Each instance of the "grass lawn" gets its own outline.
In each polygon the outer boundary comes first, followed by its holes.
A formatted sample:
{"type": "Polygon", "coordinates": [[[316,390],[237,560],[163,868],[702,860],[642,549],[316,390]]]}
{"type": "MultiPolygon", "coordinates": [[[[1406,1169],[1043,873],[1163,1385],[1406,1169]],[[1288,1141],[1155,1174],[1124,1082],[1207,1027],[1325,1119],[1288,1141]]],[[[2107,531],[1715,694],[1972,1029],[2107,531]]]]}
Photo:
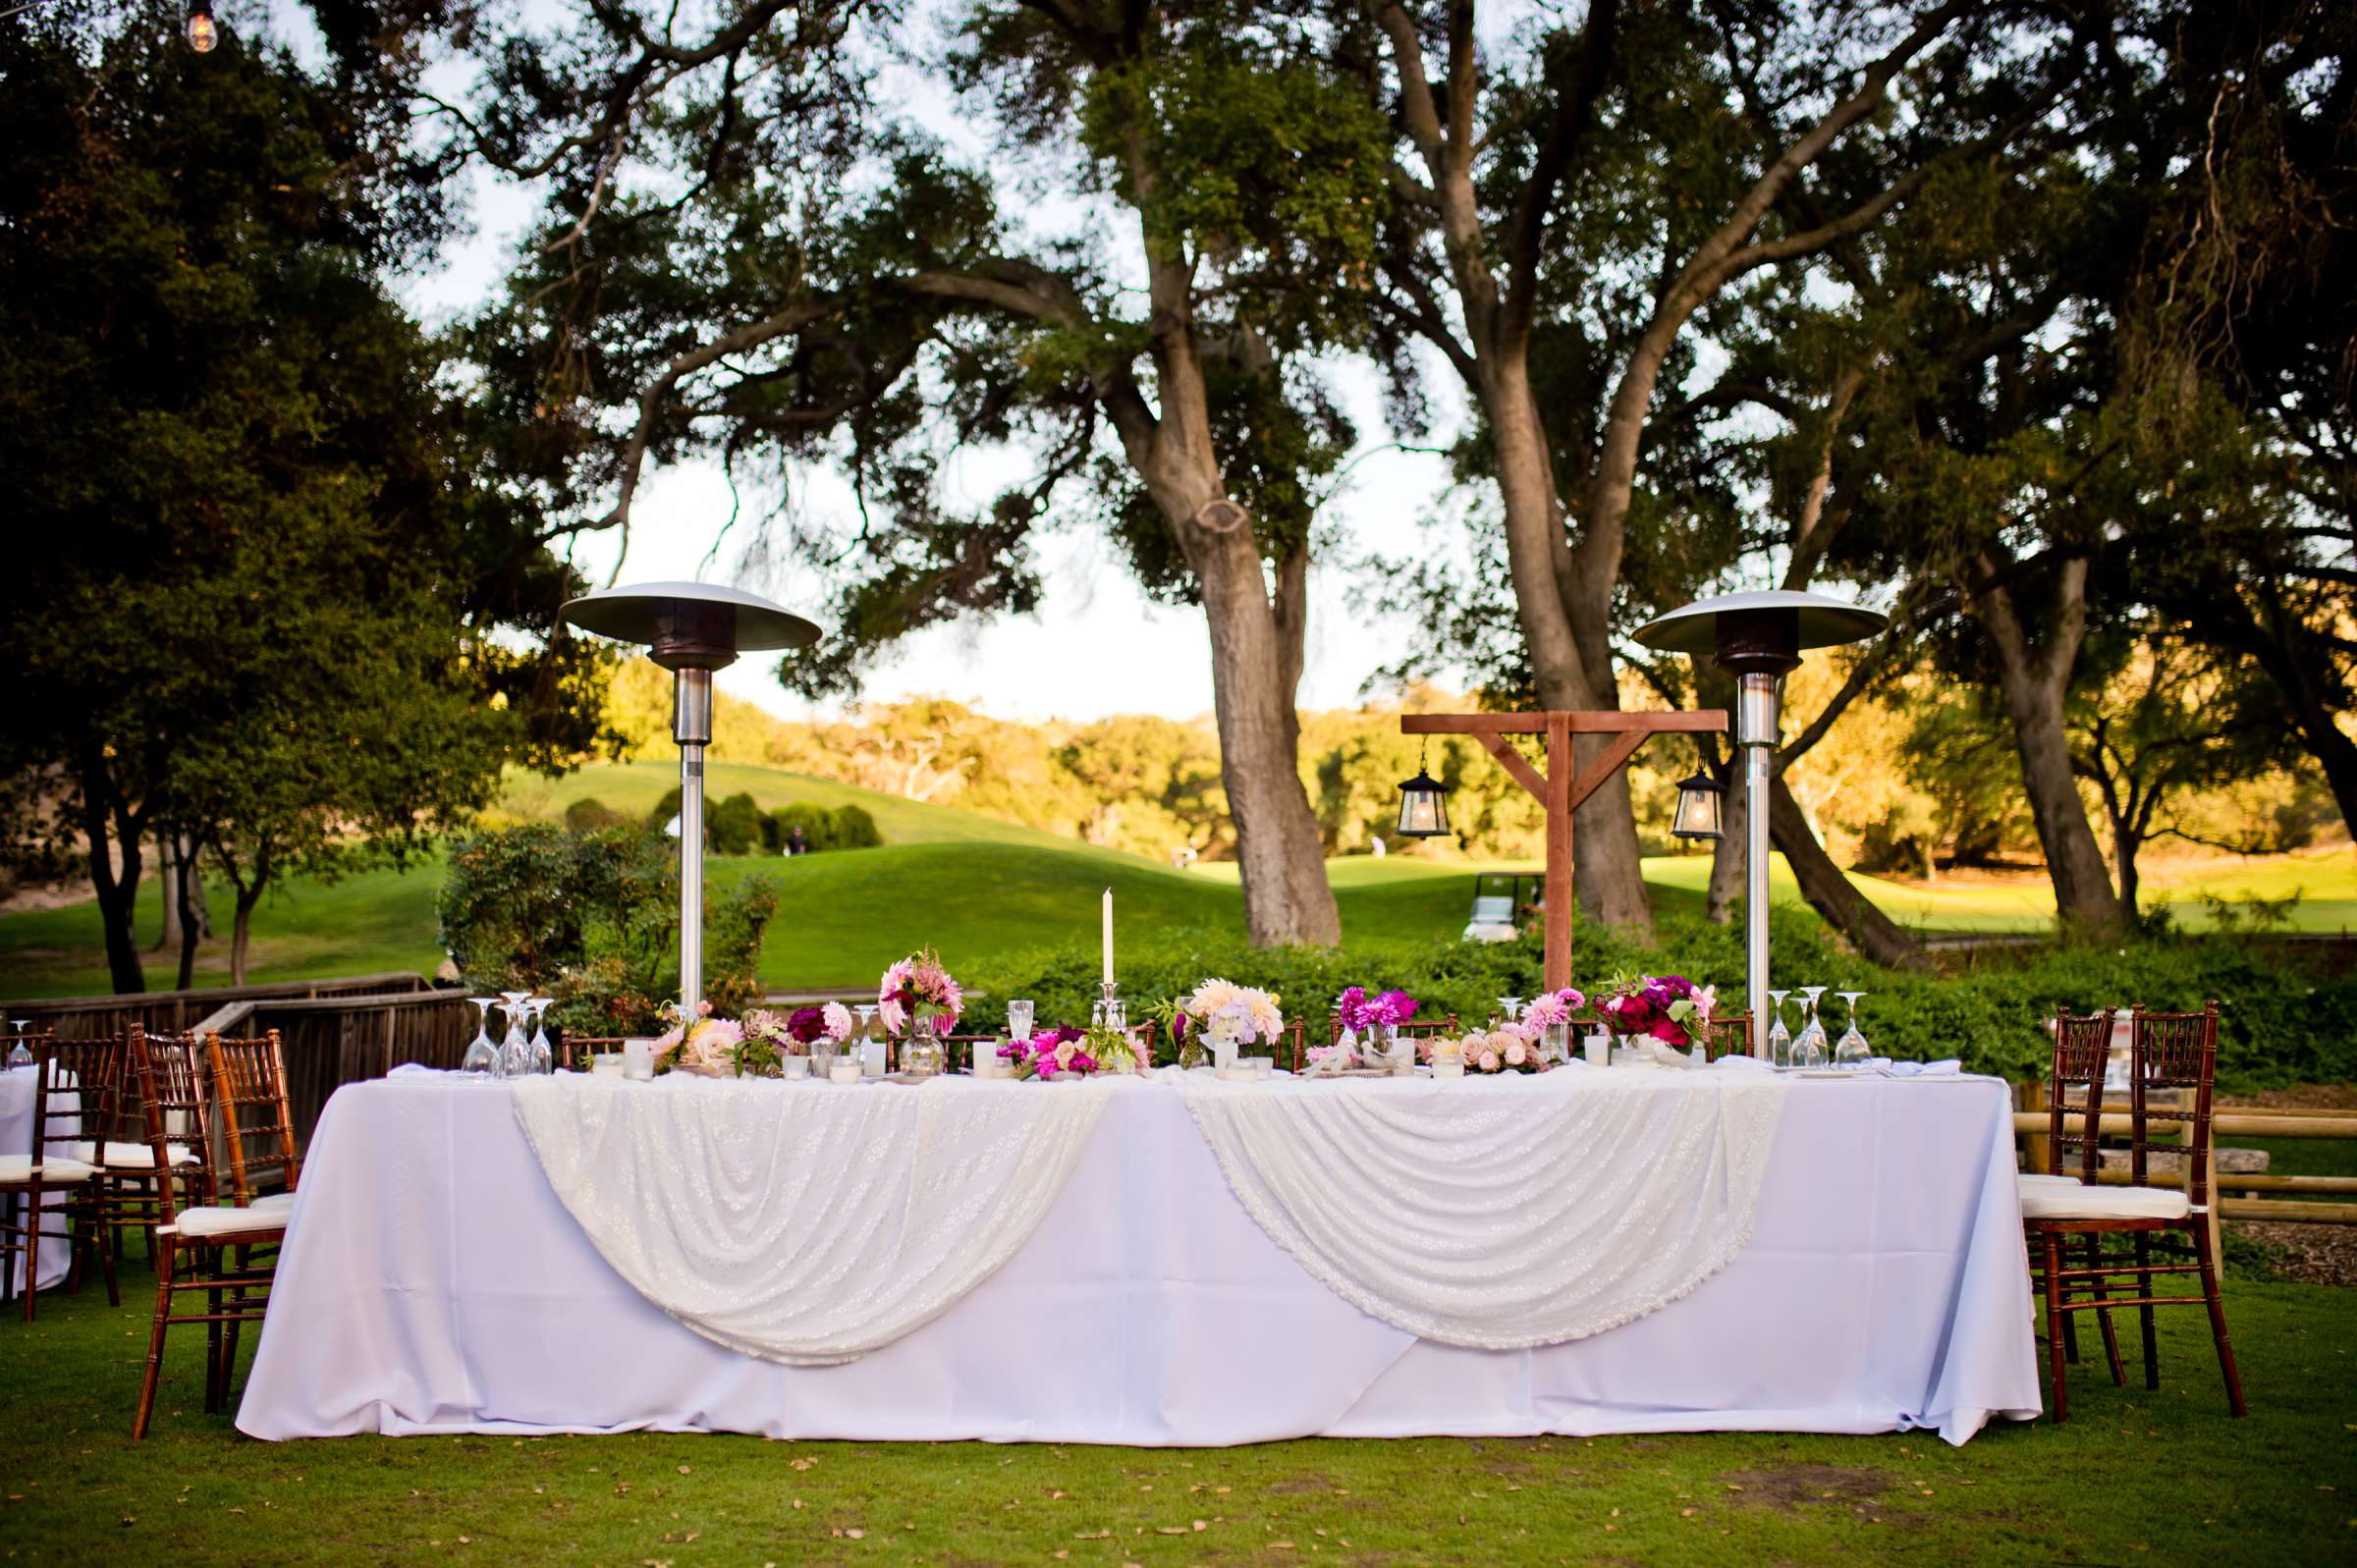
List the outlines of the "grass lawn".
{"type": "Polygon", "coordinates": [[[2002,1426],[1954,1450],[1927,1434],[1840,1437],[1741,1434],[1510,1440],[1305,1441],[1218,1450],[808,1442],[662,1434],[553,1438],[358,1438],[269,1446],[236,1437],[227,1418],[203,1416],[196,1336],[176,1330],[151,1439],[128,1440],[144,1342],[148,1276],[136,1266],[125,1274],[125,1308],[108,1310],[101,1291],[44,1298],[37,1323],[0,1322],[0,1553],[42,1563],[546,1563],[629,1565],[1120,1563],[1454,1563],[1840,1564],[1864,1562],[2290,1564],[2349,1561],[2357,1509],[2351,1408],[2357,1291],[2229,1280],[2228,1309],[2254,1415],[2228,1420],[2199,1311],[2164,1312],[2163,1389],[2113,1389],[2091,1362],[2074,1379],[2071,1423],[2002,1426]]]}
{"type": "MultiPolygon", "coordinates": [[[[1113,886],[1122,929],[1190,925],[1241,929],[1236,865],[1215,862],[1180,874],[1154,860],[1100,848],[956,809],[913,802],[836,783],[737,764],[713,764],[708,784],[715,798],[743,789],[769,809],[795,801],[864,804],[887,839],[885,848],[851,853],[712,861],[716,884],[758,869],[782,882],[786,897],[763,958],[764,977],[777,986],[861,984],[917,941],[930,942],[962,963],[1093,931],[1096,891],[1113,886]]],[[[297,880],[265,901],[254,916],[253,979],[266,981],[409,969],[430,974],[441,959],[433,911],[441,861],[431,857],[405,873],[374,871],[327,886],[297,880]]],[[[1472,874],[1485,869],[1537,870],[1532,863],[1478,864],[1398,854],[1329,862],[1346,940],[1423,940],[1460,933],[1469,910],[1472,874]]],[[[2296,929],[2342,930],[2357,916],[2357,851],[2344,848],[2246,862],[2223,858],[2157,863],[2149,884],[2191,930],[2207,922],[2196,892],[2235,898],[2303,896],[2291,920],[2296,929]]],[[[0,997],[92,995],[110,990],[94,904],[0,915],[0,997]]],[[[1909,926],[1951,931],[2039,930],[2052,923],[2052,896],[2042,880],[1901,885],[1861,877],[1856,880],[1885,909],[1909,926]]],[[[676,780],[672,764],[650,762],[589,767],[557,782],[518,775],[503,805],[518,817],[557,817],[571,801],[592,795],[614,808],[646,812],[676,780]]],[[[1705,855],[1651,858],[1645,872],[1660,908],[1699,901],[1709,871],[1705,855]]],[[[196,984],[227,983],[226,936],[199,949],[196,984]]],[[[1800,901],[1781,855],[1771,873],[1778,901],[1800,901]]],[[[177,955],[149,955],[150,986],[169,985],[177,955]]],[[[142,933],[156,930],[154,883],[143,884],[142,933]]],[[[216,888],[213,908],[226,930],[228,894],[216,888]]]]}

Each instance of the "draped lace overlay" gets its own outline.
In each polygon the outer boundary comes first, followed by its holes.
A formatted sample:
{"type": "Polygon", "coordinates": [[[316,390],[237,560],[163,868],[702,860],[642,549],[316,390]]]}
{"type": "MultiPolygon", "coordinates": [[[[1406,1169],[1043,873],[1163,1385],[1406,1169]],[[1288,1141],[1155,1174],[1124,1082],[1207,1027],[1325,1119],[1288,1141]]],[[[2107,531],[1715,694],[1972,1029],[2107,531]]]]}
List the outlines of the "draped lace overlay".
{"type": "Polygon", "coordinates": [[[950,1083],[848,1089],[830,1085],[667,1078],[653,1085],[567,1073],[514,1083],[515,1115],[558,1197],[608,1264],[640,1294],[708,1340],[789,1366],[844,1363],[888,1344],[937,1317],[1006,1263],[1037,1227],[1093,1132],[1114,1084],[950,1083]]]}
{"type": "Polygon", "coordinates": [[[1348,1084],[1233,1085],[1197,1073],[1182,1081],[1188,1108],[1233,1192],[1257,1223],[1315,1278],[1369,1315],[1427,1339],[1482,1349],[1513,1349],[1576,1340],[1631,1322],[1686,1295],[1747,1246],[1769,1153],[1789,1086],[1766,1073],[1724,1070],[1592,1071],[1574,1067],[1529,1078],[1486,1081],[1377,1080],[1348,1084]]]}

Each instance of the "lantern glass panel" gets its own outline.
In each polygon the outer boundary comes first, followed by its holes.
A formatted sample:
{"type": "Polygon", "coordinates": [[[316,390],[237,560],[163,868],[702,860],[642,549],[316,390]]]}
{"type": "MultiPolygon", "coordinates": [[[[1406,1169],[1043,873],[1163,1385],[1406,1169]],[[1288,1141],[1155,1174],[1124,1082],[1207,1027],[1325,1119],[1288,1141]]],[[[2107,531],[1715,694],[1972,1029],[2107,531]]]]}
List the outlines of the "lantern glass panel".
{"type": "Polygon", "coordinates": [[[1397,828],[1398,835],[1404,838],[1429,838],[1446,836],[1450,831],[1445,800],[1446,788],[1421,771],[1416,778],[1401,784],[1401,802],[1397,828]]]}
{"type": "Polygon", "coordinates": [[[1672,831],[1673,836],[1686,838],[1717,839],[1723,836],[1722,813],[1724,794],[1723,787],[1706,774],[1699,772],[1680,783],[1678,801],[1672,831]]]}

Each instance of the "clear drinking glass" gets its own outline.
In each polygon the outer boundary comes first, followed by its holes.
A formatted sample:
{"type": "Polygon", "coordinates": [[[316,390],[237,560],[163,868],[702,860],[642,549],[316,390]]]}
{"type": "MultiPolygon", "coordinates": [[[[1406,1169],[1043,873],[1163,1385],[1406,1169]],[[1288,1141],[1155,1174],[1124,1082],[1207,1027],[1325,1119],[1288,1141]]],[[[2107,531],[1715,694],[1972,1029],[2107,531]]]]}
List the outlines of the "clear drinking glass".
{"type": "Polygon", "coordinates": [[[1788,990],[1771,990],[1768,994],[1774,1004],[1771,1027],[1767,1039],[1771,1067],[1787,1068],[1792,1066],[1792,1037],[1781,1014],[1781,1008],[1790,994],[1788,990]]]}
{"type": "Polygon", "coordinates": [[[527,1075],[530,1070],[530,1047],[523,1027],[529,992],[502,992],[502,1009],[508,1020],[508,1027],[500,1048],[499,1060],[495,1075],[504,1078],[515,1078],[527,1075]]]}
{"type": "Polygon", "coordinates": [[[535,1074],[551,1074],[554,1070],[553,1052],[545,1029],[544,1018],[545,1011],[553,1002],[553,999],[545,997],[531,997],[525,1004],[530,1008],[534,1027],[529,1044],[530,1071],[535,1074]]]}
{"type": "Polygon", "coordinates": [[[1009,1033],[1012,1041],[1027,1041],[1032,1035],[1035,1016],[1035,1005],[1031,1000],[1014,1000],[1009,1001],[1007,1009],[1009,1033]]]}
{"type": "Polygon", "coordinates": [[[498,1049],[487,1033],[487,1012],[500,999],[492,997],[474,997],[467,1000],[478,1008],[478,1031],[466,1053],[460,1068],[464,1072],[496,1074],[499,1060],[498,1049]]]}
{"type": "Polygon", "coordinates": [[[857,1058],[861,1064],[863,1077],[872,1079],[883,1077],[888,1048],[881,1025],[875,1022],[878,1004],[863,1003],[857,1005],[858,1027],[854,1038],[857,1044],[857,1058]]]}
{"type": "Polygon", "coordinates": [[[1847,1026],[1834,1048],[1835,1065],[1854,1069],[1863,1068],[1871,1058],[1871,1052],[1865,1039],[1857,1027],[1855,1015],[1856,1005],[1865,994],[1860,992],[1835,993],[1847,1003],[1847,1026]]]}
{"type": "Polygon", "coordinates": [[[1793,1043],[1793,1065],[1805,1068],[1821,1068],[1826,1064],[1828,1038],[1819,1015],[1819,1000],[1827,988],[1823,986],[1805,986],[1800,988],[1804,1012],[1804,1027],[1793,1043]]]}

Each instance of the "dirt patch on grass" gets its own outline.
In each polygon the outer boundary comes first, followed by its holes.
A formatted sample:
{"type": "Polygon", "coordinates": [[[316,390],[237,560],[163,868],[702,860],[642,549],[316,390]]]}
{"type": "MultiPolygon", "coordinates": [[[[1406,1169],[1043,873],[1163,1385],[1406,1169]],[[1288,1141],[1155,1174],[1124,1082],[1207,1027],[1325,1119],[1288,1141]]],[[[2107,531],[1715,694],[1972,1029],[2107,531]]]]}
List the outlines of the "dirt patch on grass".
{"type": "Polygon", "coordinates": [[[1897,1486],[1896,1477],[1873,1468],[1800,1464],[1768,1469],[1750,1469],[1725,1472],[1715,1479],[1727,1488],[1728,1499],[1746,1505],[1790,1510],[1803,1505],[1828,1501],[1852,1503],[1878,1498],[1897,1486]]]}
{"type": "Polygon", "coordinates": [[[1339,1485],[1331,1477],[1317,1473],[1309,1473],[1290,1477],[1270,1484],[1266,1488],[1269,1493],[1279,1495],[1298,1495],[1334,1492],[1339,1485]]]}
{"type": "Polygon", "coordinates": [[[2238,1220],[2226,1221],[2229,1231],[2248,1237],[2265,1251],[2267,1269],[2276,1275],[2306,1283],[2348,1287],[2357,1284],[2357,1225],[2238,1220]]]}

